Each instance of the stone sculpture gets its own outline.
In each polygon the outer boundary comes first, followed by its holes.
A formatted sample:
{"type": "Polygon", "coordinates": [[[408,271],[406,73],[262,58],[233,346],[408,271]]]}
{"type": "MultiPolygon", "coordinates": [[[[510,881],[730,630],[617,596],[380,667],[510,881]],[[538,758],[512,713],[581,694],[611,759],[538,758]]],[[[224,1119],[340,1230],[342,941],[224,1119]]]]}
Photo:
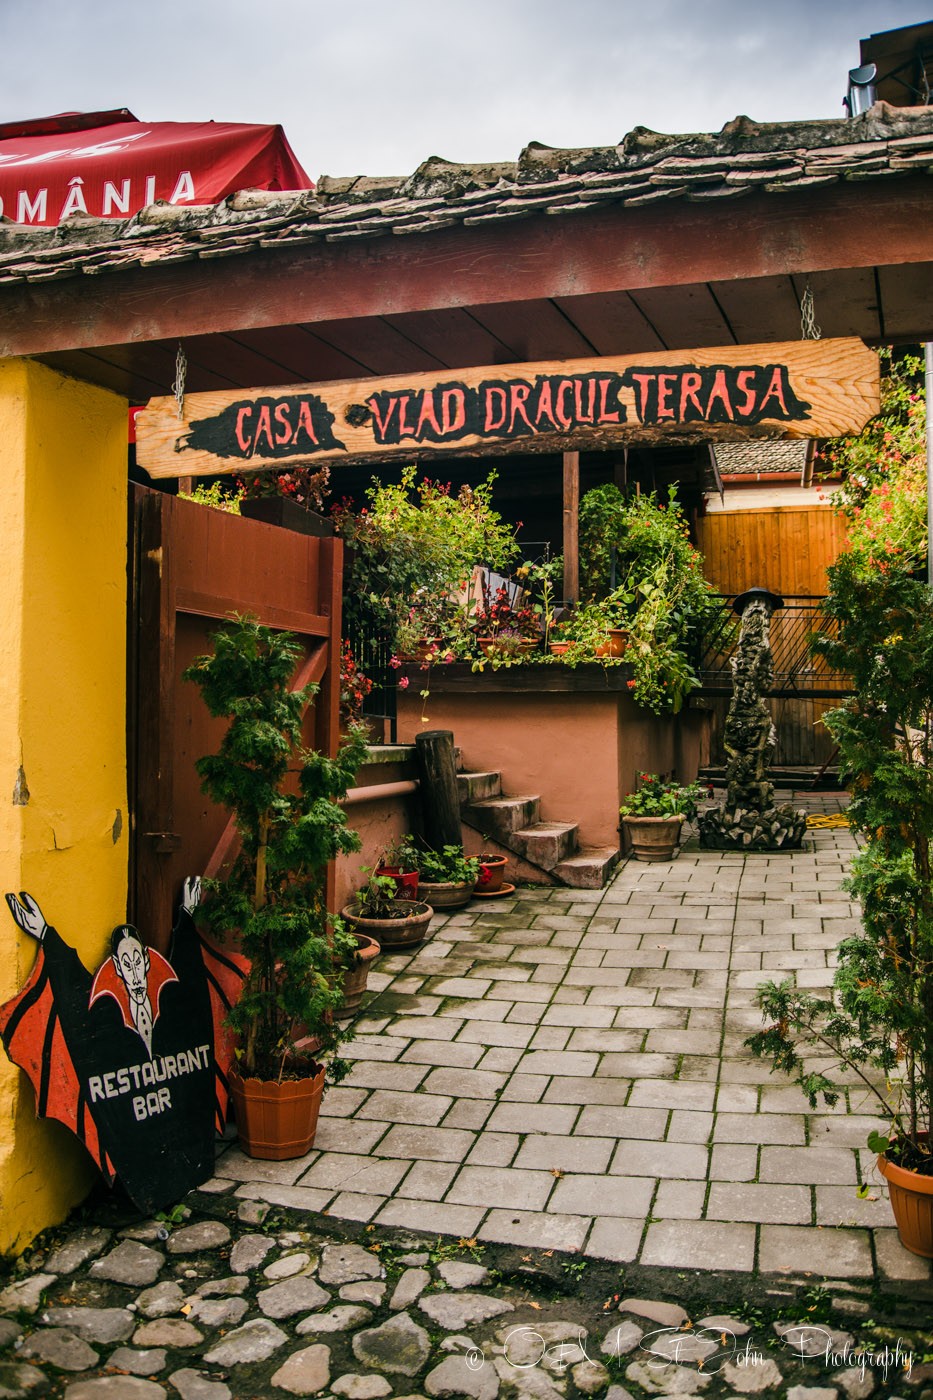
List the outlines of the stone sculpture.
{"type": "Polygon", "coordinates": [[[806,825],[806,812],[788,805],[775,806],[773,785],[766,776],[776,743],[775,729],[765,698],[774,681],[770,641],[770,622],[773,612],[785,605],[780,597],[762,588],[751,588],[737,598],[733,606],[742,619],[739,643],[731,664],[733,675],[733,696],[724,730],[727,792],[725,802],[701,814],[698,821],[701,846],[708,849],[767,850],[800,848],[806,825]]]}

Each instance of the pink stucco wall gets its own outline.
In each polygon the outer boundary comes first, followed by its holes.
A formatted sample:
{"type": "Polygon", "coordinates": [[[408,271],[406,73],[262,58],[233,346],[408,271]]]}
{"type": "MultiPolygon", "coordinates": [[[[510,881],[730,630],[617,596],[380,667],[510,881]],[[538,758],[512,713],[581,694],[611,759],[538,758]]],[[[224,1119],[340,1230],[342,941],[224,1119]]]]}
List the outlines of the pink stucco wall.
{"type": "Polygon", "coordinates": [[[617,691],[576,693],[484,691],[449,691],[435,684],[423,706],[421,698],[401,691],[398,698],[398,742],[410,743],[424,726],[423,710],[431,729],[450,729],[468,771],[501,770],[503,791],[510,796],[540,796],[542,820],[577,822],[584,845],[617,846],[621,796],[634,790],[636,771],[674,773],[683,781],[695,779],[698,766],[706,760],[707,715],[690,709],[679,716],[659,718],[637,707],[628,695],[617,691]]]}
{"type": "MultiPolygon", "coordinates": [[[[336,863],[336,909],[340,909],[348,902],[352,894],[365,883],[364,867],[373,867],[384,851],[401,836],[419,827],[418,794],[414,792],[409,794],[395,794],[384,797],[368,797],[363,801],[352,801],[346,805],[348,823],[361,837],[362,849],[354,855],[339,857],[336,863]]],[[[415,777],[413,755],[410,750],[399,751],[396,761],[387,746],[373,750],[378,761],[363,765],[357,777],[357,790],[404,782],[415,777]]]]}

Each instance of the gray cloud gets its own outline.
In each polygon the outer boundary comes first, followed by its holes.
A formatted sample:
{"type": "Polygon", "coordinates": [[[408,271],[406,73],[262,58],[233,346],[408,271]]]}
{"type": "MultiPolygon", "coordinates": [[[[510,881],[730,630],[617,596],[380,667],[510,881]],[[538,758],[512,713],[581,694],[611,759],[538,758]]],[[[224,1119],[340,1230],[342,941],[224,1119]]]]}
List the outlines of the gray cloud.
{"type": "Polygon", "coordinates": [[[4,61],[0,120],[126,105],[144,120],[280,121],[308,173],[408,173],[431,153],[462,161],[513,158],[530,139],[563,146],[612,144],[636,124],[671,132],[716,130],[740,112],[764,121],[840,116],[847,69],[858,62],[858,41],[871,32],[926,20],[922,4],[901,0],[784,0],[779,4],[747,0],[365,0],[148,0],[0,0],[4,61]]]}

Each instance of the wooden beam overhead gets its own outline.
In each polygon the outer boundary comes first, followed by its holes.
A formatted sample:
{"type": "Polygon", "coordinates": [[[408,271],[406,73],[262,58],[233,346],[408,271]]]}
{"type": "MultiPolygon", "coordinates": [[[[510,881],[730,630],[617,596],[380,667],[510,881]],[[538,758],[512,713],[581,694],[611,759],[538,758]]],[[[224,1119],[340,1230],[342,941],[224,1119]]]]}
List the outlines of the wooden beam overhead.
{"type": "Polygon", "coordinates": [[[813,191],[744,196],[738,208],[731,200],[634,207],[599,207],[569,221],[539,215],[486,227],[446,229],[428,235],[252,251],[225,258],[152,265],[146,269],[12,284],[0,296],[0,355],[24,355],[300,323],[313,327],[320,322],[503,303],[836,270],[933,263],[933,184],[927,176],[907,175],[871,185],[869,198],[862,182],[842,182],[813,191]]]}

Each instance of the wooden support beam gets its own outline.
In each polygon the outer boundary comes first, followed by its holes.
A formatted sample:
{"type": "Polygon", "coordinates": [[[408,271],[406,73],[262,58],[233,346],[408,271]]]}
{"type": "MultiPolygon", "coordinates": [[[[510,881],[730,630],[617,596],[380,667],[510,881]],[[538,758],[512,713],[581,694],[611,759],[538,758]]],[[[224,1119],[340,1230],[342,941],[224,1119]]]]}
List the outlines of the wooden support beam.
{"type": "Polygon", "coordinates": [[[416,737],[416,748],[423,808],[425,840],[430,849],[438,851],[449,845],[462,848],[462,835],[455,763],[453,734],[443,729],[420,732],[416,737]]]}
{"type": "Polygon", "coordinates": [[[579,481],[580,477],[579,452],[573,451],[563,453],[563,517],[564,601],[579,601],[579,481]]]}
{"type": "Polygon", "coordinates": [[[191,260],[126,267],[119,249],[109,265],[97,263],[94,278],[78,276],[7,283],[0,301],[0,356],[171,340],[200,334],[437,310],[655,288],[899,265],[930,262],[930,212],[933,189],[929,176],[906,174],[893,180],[843,181],[820,189],[746,196],[739,220],[732,200],[602,208],[569,219],[542,215],[481,228],[451,228],[412,238],[387,237],[252,250],[238,257],[203,259],[196,241],[182,246],[191,260]]]}

